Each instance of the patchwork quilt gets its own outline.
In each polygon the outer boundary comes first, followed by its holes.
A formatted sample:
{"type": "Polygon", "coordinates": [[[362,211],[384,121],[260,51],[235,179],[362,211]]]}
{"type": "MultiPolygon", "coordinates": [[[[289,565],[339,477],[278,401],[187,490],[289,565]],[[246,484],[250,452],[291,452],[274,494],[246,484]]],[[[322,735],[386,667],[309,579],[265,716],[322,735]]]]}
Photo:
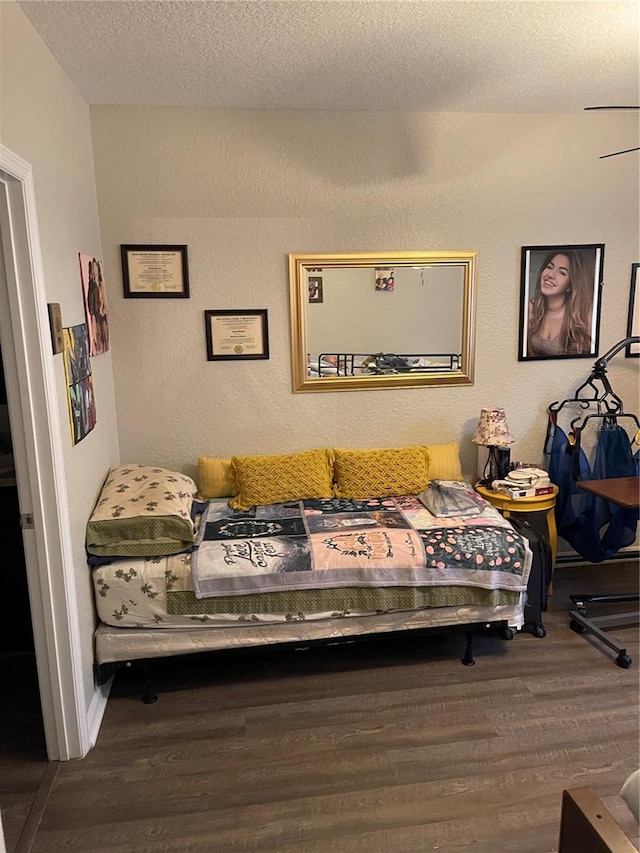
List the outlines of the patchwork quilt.
{"type": "MultiPolygon", "coordinates": [[[[516,592],[526,591],[532,556],[527,543],[495,509],[482,500],[475,515],[439,517],[432,515],[416,496],[365,500],[329,499],[299,501],[255,507],[248,511],[232,510],[225,503],[210,502],[202,518],[191,562],[193,586],[197,598],[237,596],[298,590],[459,586],[516,592]]],[[[472,488],[462,483],[448,484],[473,494],[472,488]]]]}

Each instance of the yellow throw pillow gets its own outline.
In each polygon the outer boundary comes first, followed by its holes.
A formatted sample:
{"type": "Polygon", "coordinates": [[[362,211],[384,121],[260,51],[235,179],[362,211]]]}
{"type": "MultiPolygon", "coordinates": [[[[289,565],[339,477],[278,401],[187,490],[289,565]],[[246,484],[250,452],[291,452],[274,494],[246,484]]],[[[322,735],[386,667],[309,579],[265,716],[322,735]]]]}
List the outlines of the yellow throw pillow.
{"type": "Polygon", "coordinates": [[[234,496],[229,504],[233,509],[248,509],[253,506],[313,498],[333,498],[333,452],[324,448],[287,455],[279,455],[232,457],[232,467],[235,481],[234,488],[234,496]]]}
{"type": "Polygon", "coordinates": [[[234,480],[231,462],[231,458],[199,456],[198,461],[198,480],[199,496],[206,499],[228,497],[233,494],[234,480]]]}
{"type": "Polygon", "coordinates": [[[349,499],[362,499],[413,494],[420,494],[428,483],[428,455],[425,447],[394,448],[367,450],[356,450],[335,449],[334,467],[337,484],[337,497],[349,499]]]}
{"type": "Polygon", "coordinates": [[[456,441],[451,443],[439,445],[428,445],[426,448],[428,455],[428,468],[429,480],[455,480],[460,481],[464,480],[459,455],[459,445],[456,441]]]}

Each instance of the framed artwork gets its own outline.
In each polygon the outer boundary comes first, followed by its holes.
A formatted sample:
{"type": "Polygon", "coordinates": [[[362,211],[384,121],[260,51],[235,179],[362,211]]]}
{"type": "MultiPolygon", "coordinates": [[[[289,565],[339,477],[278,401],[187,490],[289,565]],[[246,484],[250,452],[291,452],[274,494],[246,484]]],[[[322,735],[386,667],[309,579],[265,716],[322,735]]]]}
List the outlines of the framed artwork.
{"type": "Polygon", "coordinates": [[[189,298],[189,283],[187,245],[121,245],[121,253],[124,293],[124,298],[189,298]]]}
{"type": "Polygon", "coordinates": [[[67,328],[63,328],[63,357],[67,390],[67,398],[72,440],[74,445],[81,441],[94,427],[96,423],[96,413],[93,383],[89,354],[89,338],[86,324],[81,324],[67,328]]]}
{"type": "Polygon", "coordinates": [[[323,303],[323,280],[321,276],[308,276],[308,303],[323,303]]]}
{"type": "MultiPolygon", "coordinates": [[[[630,295],[626,337],[633,337],[640,336],[640,263],[633,263],[632,267],[630,289],[630,295]]],[[[640,344],[635,343],[628,345],[625,349],[625,357],[640,357],[640,344]]]]}
{"type": "Polygon", "coordinates": [[[89,343],[89,356],[95,356],[109,351],[109,331],[106,292],[102,270],[102,262],[90,255],[78,253],[84,300],[84,307],[89,343]]]}
{"type": "Polygon", "coordinates": [[[204,311],[207,348],[207,357],[209,361],[222,360],[269,359],[268,322],[268,313],[266,309],[256,309],[254,310],[208,310],[204,311]]]}
{"type": "Polygon", "coordinates": [[[588,244],[584,245],[530,246],[521,248],[520,315],[518,361],[572,358],[592,358],[598,354],[601,296],[604,262],[604,244],[588,244]]]}

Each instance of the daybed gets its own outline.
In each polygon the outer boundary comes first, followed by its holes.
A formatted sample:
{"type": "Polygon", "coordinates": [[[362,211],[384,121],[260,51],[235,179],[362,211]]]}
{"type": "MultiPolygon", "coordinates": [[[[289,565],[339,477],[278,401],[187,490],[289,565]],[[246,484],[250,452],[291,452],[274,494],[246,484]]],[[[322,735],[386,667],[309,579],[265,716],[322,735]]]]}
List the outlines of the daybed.
{"type": "Polygon", "coordinates": [[[462,663],[473,664],[471,637],[475,628],[496,628],[506,639],[522,628],[531,556],[527,543],[501,515],[462,481],[457,444],[377,450],[316,450],[284,456],[199,458],[198,483],[181,473],[136,464],[111,469],[86,529],[99,627],[95,634],[98,681],[104,683],[117,663],[212,650],[287,643],[301,643],[417,629],[455,629],[467,632],[467,650],[462,663]]]}

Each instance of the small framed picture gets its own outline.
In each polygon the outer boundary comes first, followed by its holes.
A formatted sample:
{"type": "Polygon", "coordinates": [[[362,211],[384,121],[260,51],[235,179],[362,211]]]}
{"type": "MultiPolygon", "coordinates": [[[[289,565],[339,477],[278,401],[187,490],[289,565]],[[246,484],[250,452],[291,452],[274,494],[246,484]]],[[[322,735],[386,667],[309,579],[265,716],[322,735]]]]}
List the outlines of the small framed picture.
{"type": "Polygon", "coordinates": [[[121,253],[124,293],[124,298],[189,298],[189,281],[187,251],[187,245],[121,245],[121,253]]]}
{"type": "Polygon", "coordinates": [[[308,276],[308,303],[323,303],[323,280],[321,276],[308,276]]]}
{"type": "Polygon", "coordinates": [[[395,280],[394,269],[390,267],[383,267],[375,269],[375,290],[381,291],[394,292],[395,280]]]}
{"type": "Polygon", "coordinates": [[[62,352],[64,347],[63,332],[61,313],[61,308],[59,303],[48,303],[48,312],[53,353],[57,354],[62,352]]]}
{"type": "MultiPolygon", "coordinates": [[[[627,326],[627,337],[635,337],[640,336],[640,263],[634,263],[632,266],[630,288],[630,295],[627,326]]],[[[634,343],[628,345],[625,349],[625,357],[640,357],[640,344],[634,343]]]]}
{"type": "Polygon", "coordinates": [[[207,346],[207,357],[209,361],[222,360],[269,359],[268,317],[266,308],[253,310],[205,310],[205,327],[207,346]]]}
{"type": "Polygon", "coordinates": [[[599,342],[600,309],[604,259],[604,243],[586,245],[540,246],[522,247],[521,258],[519,349],[518,361],[550,359],[587,358],[597,355],[599,342]]]}

